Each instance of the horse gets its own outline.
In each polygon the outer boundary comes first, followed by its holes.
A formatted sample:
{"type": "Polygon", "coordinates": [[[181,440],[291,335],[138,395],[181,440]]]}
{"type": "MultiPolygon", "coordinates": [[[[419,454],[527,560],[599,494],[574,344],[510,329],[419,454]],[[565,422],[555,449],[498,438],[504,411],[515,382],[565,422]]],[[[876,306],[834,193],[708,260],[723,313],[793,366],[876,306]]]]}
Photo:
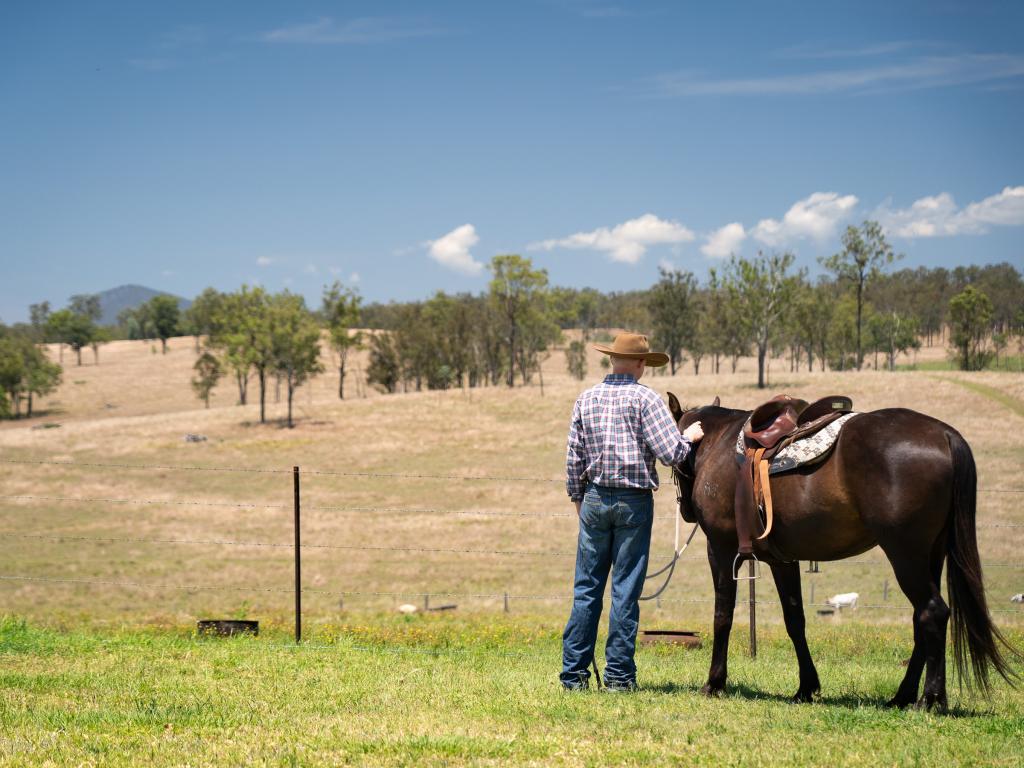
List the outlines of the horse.
{"type": "MultiPolygon", "coordinates": [[[[1016,676],[1007,659],[1021,657],[994,626],[987,608],[976,538],[976,466],[969,444],[951,425],[903,407],[858,413],[845,423],[829,456],[819,464],[774,475],[770,481],[775,513],[770,549],[755,541],[754,554],[769,566],[780,598],[786,628],[799,663],[799,685],[792,701],[809,702],[820,695],[820,681],[807,644],[799,567],[799,560],[829,561],[853,557],[879,545],[891,564],[898,584],[912,605],[914,647],[903,680],[886,706],[944,711],[948,708],[946,688],[946,632],[951,617],[954,660],[962,682],[990,692],[989,667],[1012,684],[1016,676]],[[948,606],[941,593],[940,580],[947,559],[948,606]],[[921,697],[917,698],[923,669],[926,679],[921,697]],[[785,552],[785,562],[771,554],[785,552]]],[[[738,549],[734,504],[737,435],[751,412],[721,407],[719,397],[710,405],[685,409],[671,392],[668,404],[680,430],[699,420],[706,434],[681,467],[673,467],[681,514],[698,522],[707,539],[707,553],[715,590],[713,646],[709,675],[700,692],[709,696],[721,694],[726,686],[728,645],[737,593],[733,567],[738,549]]]]}

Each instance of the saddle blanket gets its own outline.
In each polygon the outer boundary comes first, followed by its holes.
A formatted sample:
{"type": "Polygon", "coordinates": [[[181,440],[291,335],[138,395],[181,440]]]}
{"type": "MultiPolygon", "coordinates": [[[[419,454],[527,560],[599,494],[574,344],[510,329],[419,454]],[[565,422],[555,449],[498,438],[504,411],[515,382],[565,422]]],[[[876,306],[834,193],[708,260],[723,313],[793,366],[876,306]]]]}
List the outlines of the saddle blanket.
{"type": "MultiPolygon", "coordinates": [[[[778,474],[813,462],[821,458],[831,450],[843,425],[858,413],[848,413],[838,418],[816,433],[787,445],[772,457],[769,467],[769,474],[778,474]]],[[[745,447],[743,429],[741,428],[736,442],[737,462],[743,464],[745,447]]]]}

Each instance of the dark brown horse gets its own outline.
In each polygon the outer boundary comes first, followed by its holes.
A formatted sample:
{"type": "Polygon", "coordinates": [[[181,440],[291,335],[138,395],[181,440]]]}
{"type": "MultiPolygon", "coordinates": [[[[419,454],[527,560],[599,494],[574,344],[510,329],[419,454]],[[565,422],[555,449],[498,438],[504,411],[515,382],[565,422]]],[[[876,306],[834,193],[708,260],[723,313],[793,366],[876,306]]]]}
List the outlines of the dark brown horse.
{"type": "MultiPolygon", "coordinates": [[[[951,617],[954,655],[960,678],[988,690],[990,665],[1006,680],[1014,676],[1000,647],[1017,656],[992,624],[986,604],[975,532],[976,470],[972,452],[963,437],[953,427],[908,409],[886,409],[856,415],[843,426],[831,455],[818,465],[773,476],[771,482],[775,518],[771,538],[775,547],[791,561],[781,562],[755,544],[755,554],[769,565],[781,600],[786,629],[794,645],[799,665],[799,685],[794,701],[810,701],[821,688],[806,640],[798,560],[830,561],[850,557],[880,545],[893,567],[896,579],[913,606],[913,651],[903,680],[889,706],[945,709],[947,705],[945,652],[947,623],[951,617]],[[949,606],[941,596],[940,577],[947,558],[949,606]],[[922,696],[917,696],[923,669],[926,677],[922,696]]],[[[710,672],[702,692],[711,696],[724,691],[727,675],[727,651],[738,586],[731,571],[738,545],[733,509],[737,467],[735,449],[738,433],[750,412],[719,407],[717,397],[713,405],[684,410],[670,392],[669,403],[680,429],[701,420],[705,435],[687,465],[675,471],[681,487],[681,505],[694,515],[704,533],[715,590],[714,639],[710,672]]]]}

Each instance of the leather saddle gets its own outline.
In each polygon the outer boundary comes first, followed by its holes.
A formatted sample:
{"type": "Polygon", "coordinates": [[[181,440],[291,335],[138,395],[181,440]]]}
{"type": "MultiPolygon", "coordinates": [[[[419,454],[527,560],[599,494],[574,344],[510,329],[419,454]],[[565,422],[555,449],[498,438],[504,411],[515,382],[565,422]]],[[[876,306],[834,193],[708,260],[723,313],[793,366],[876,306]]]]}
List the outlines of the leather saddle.
{"type": "MultiPolygon", "coordinates": [[[[744,441],[744,452],[735,493],[735,510],[739,549],[737,560],[753,557],[753,541],[765,541],[771,531],[773,522],[773,512],[769,480],[769,467],[772,457],[784,448],[797,440],[810,436],[841,416],[853,410],[852,400],[848,396],[834,395],[822,398],[812,403],[783,394],[774,397],[754,410],[743,429],[744,441]]],[[[775,560],[784,561],[788,559],[768,542],[764,542],[763,547],[775,560]]]]}

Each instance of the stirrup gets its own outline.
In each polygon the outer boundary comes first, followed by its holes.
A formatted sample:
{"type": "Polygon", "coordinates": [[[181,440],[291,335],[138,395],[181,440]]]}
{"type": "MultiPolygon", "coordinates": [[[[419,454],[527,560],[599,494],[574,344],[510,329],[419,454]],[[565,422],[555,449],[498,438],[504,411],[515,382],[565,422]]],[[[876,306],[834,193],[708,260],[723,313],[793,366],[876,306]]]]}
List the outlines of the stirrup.
{"type": "Polygon", "coordinates": [[[755,564],[754,572],[754,576],[739,576],[738,571],[743,562],[739,559],[745,555],[738,552],[734,560],[732,567],[732,575],[734,581],[749,580],[755,580],[761,578],[760,569],[760,562],[753,553],[749,553],[749,560],[755,564]]]}

